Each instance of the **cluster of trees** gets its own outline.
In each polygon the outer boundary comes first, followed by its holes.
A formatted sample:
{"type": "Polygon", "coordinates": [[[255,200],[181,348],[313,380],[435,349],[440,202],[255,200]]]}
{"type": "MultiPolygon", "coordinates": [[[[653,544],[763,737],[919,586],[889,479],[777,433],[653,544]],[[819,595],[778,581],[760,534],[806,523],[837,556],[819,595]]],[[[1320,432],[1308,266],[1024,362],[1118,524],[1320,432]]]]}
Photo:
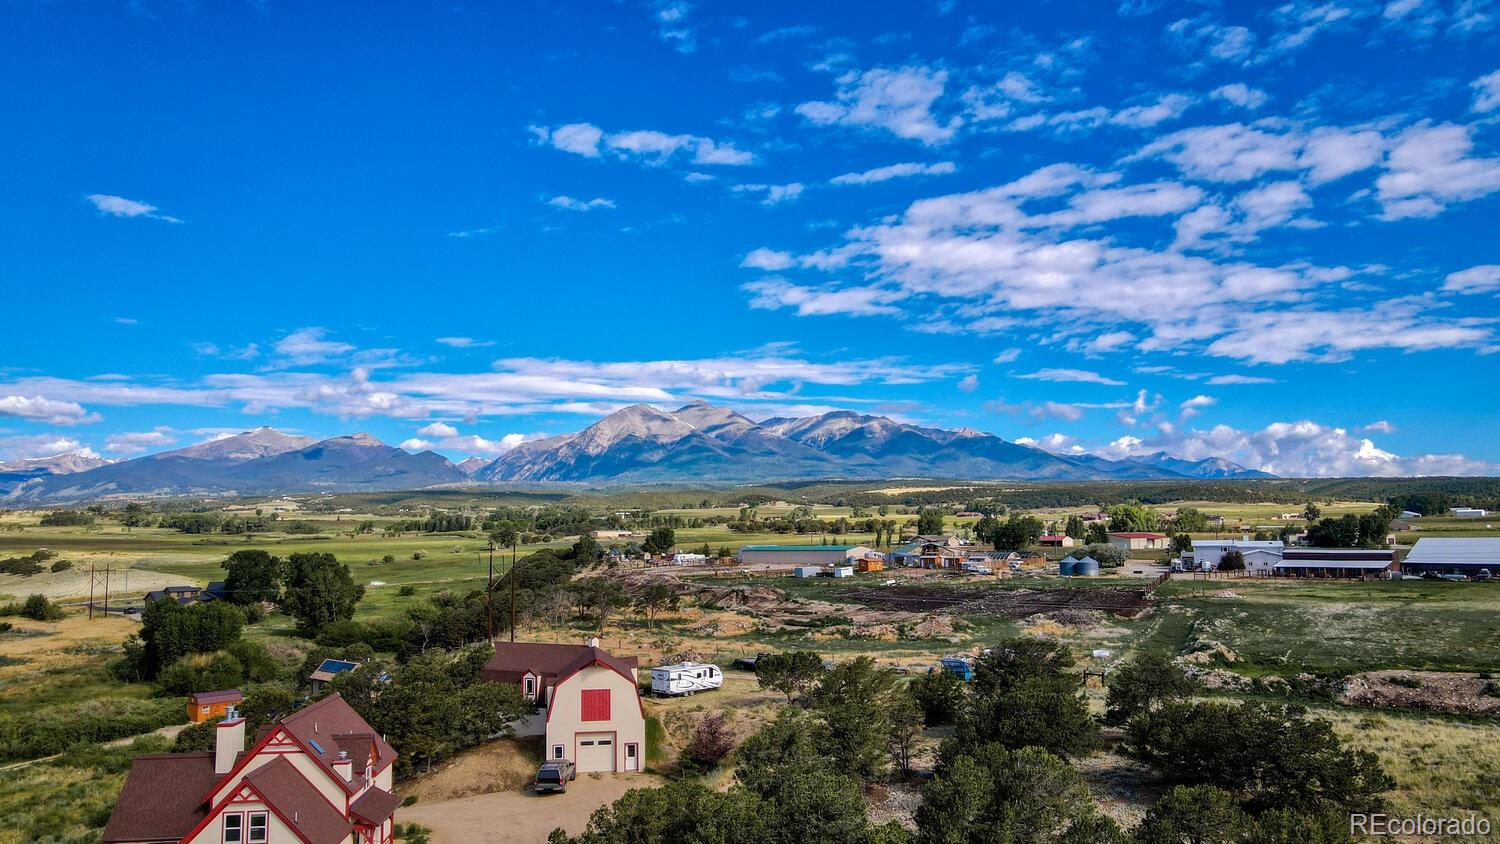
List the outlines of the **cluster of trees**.
{"type": "Polygon", "coordinates": [[[407,532],[438,533],[453,532],[466,532],[476,529],[479,524],[475,517],[459,513],[443,512],[433,512],[425,518],[400,520],[389,523],[383,528],[387,534],[399,534],[407,532]]]}
{"type": "MultiPolygon", "coordinates": [[[[21,576],[29,576],[39,573],[48,568],[45,564],[57,557],[57,553],[46,549],[39,549],[28,555],[8,558],[0,560],[0,574],[5,574],[21,576]]],[[[71,567],[71,563],[61,567],[56,563],[52,563],[51,570],[56,571],[71,567]]]]}
{"type": "Polygon", "coordinates": [[[1309,526],[1307,532],[1308,543],[1313,547],[1336,548],[1374,548],[1385,547],[1392,520],[1400,513],[1390,505],[1383,505],[1370,513],[1360,515],[1348,514],[1338,518],[1325,518],[1309,526]]]}
{"type": "Polygon", "coordinates": [[[1425,516],[1446,515],[1455,504],[1452,496],[1442,491],[1419,491],[1392,496],[1387,503],[1399,514],[1402,511],[1412,511],[1425,516]]]}
{"type": "Polygon", "coordinates": [[[975,525],[974,530],[975,536],[979,541],[993,545],[998,550],[1018,551],[1034,545],[1044,531],[1044,524],[1034,516],[1011,513],[1007,519],[1003,521],[988,515],[982,517],[975,525]]]}
{"type": "Polygon", "coordinates": [[[46,512],[39,521],[42,526],[57,526],[61,527],[80,526],[89,526],[95,524],[96,519],[93,513],[65,510],[46,512]]]}
{"type": "Polygon", "coordinates": [[[32,594],[20,603],[9,603],[0,607],[0,617],[11,616],[18,616],[40,621],[57,621],[65,617],[65,611],[42,594],[32,594]]]}
{"type": "Polygon", "coordinates": [[[234,603],[244,605],[265,602],[279,604],[282,610],[297,620],[299,631],[311,637],[328,624],[351,618],[357,603],[364,596],[364,586],[355,583],[347,566],[339,562],[333,554],[318,552],[293,554],[284,560],[263,550],[247,549],[231,554],[221,565],[227,571],[225,583],[228,599],[234,603]]]}
{"type": "Polygon", "coordinates": [[[1140,502],[1132,500],[1109,507],[1107,513],[1109,517],[1107,530],[1111,532],[1145,532],[1158,530],[1160,526],[1160,519],[1155,509],[1140,502]]]}
{"type": "Polygon", "coordinates": [[[535,707],[523,698],[515,685],[483,682],[479,673],[493,651],[484,645],[453,651],[428,651],[399,666],[372,659],[354,671],[339,674],[329,685],[329,692],[337,692],[380,734],[399,750],[397,773],[403,776],[421,766],[427,768],[456,752],[511,732],[510,723],[533,712],[535,707]]]}

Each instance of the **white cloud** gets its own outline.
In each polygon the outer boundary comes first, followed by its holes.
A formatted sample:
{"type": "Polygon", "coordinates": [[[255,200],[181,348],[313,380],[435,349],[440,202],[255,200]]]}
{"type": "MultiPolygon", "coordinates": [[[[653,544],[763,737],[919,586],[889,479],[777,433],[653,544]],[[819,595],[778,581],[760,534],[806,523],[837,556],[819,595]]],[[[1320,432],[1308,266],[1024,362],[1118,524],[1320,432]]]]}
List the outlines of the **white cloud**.
{"type": "Polygon", "coordinates": [[[1500,291],[1500,265],[1491,264],[1477,266],[1451,273],[1446,278],[1442,288],[1446,291],[1474,294],[1500,291]]]}
{"type": "Polygon", "coordinates": [[[1430,125],[1422,124],[1405,130],[1394,141],[1385,163],[1386,172],[1376,180],[1377,196],[1382,205],[1384,219],[1394,220],[1412,217],[1431,217],[1443,211],[1450,203],[1472,200],[1500,190],[1500,158],[1470,158],[1474,144],[1469,127],[1450,124],[1430,125]]]}
{"type": "Polygon", "coordinates": [[[273,344],[274,351],[292,365],[301,366],[324,363],[354,351],[356,347],[350,344],[324,339],[328,329],[317,327],[308,327],[293,331],[273,344]]]}
{"type": "Polygon", "coordinates": [[[64,454],[78,454],[96,459],[100,456],[94,449],[73,438],[52,434],[40,434],[5,437],[0,437],[0,458],[8,460],[19,460],[49,457],[64,454]]]}
{"type": "Polygon", "coordinates": [[[944,120],[933,114],[934,103],[943,95],[948,72],[916,65],[895,69],[878,68],[859,73],[851,71],[840,77],[835,102],[809,101],[798,105],[795,111],[810,122],[819,125],[836,125],[882,129],[902,138],[919,141],[929,146],[950,141],[963,122],[957,115],[944,120]]]}
{"type": "Polygon", "coordinates": [[[1209,181],[1232,182],[1251,180],[1269,172],[1295,170],[1300,143],[1294,136],[1274,134],[1235,123],[1226,125],[1186,129],[1170,134],[1143,147],[1136,157],[1163,157],[1175,164],[1188,176],[1209,181]]]}
{"type": "Polygon", "coordinates": [[[979,380],[977,375],[971,373],[960,380],[957,386],[960,391],[967,393],[972,393],[979,387],[979,380]]]}
{"type": "Polygon", "coordinates": [[[1277,383],[1277,379],[1261,376],[1250,376],[1238,374],[1224,374],[1210,377],[1206,383],[1210,385],[1256,385],[1277,383]]]}
{"type": "Polygon", "coordinates": [[[892,179],[923,175],[933,175],[950,174],[956,172],[956,165],[951,162],[939,162],[931,164],[908,162],[890,165],[863,171],[846,173],[831,179],[829,183],[837,185],[864,185],[887,181],[892,179]]]}
{"type": "Polygon", "coordinates": [[[1472,82],[1471,86],[1475,91],[1472,107],[1474,111],[1483,113],[1495,110],[1500,107],[1500,69],[1480,77],[1472,82]]]}
{"type": "Polygon", "coordinates": [[[588,200],[582,200],[566,195],[557,195],[548,200],[549,206],[567,210],[583,212],[599,209],[613,209],[617,206],[614,201],[604,198],[596,198],[588,200]]]}
{"type": "Polygon", "coordinates": [[[1378,132],[1331,129],[1321,129],[1309,135],[1298,159],[1298,166],[1307,170],[1309,180],[1315,184],[1333,181],[1347,175],[1367,169],[1379,163],[1384,150],[1384,140],[1378,132]]]}
{"type": "Polygon", "coordinates": [[[1022,350],[1014,347],[1003,350],[993,358],[993,363],[998,364],[1005,364],[1013,362],[1018,359],[1022,350]]]}
{"type": "Polygon", "coordinates": [[[1108,120],[1111,124],[1134,128],[1148,128],[1179,117],[1197,101],[1193,98],[1185,95],[1173,93],[1160,96],[1155,102],[1148,105],[1128,107],[1116,111],[1108,120]]]}
{"type": "Polygon", "coordinates": [[[1060,382],[1068,382],[1091,383],[1114,386],[1122,386],[1125,382],[1109,378],[1096,372],[1086,370],[1070,368],[1045,368],[1035,372],[1014,376],[1021,379],[1060,382]]]}
{"type": "Polygon", "coordinates": [[[732,142],[716,141],[710,138],[686,134],[669,134],[652,130],[634,130],[609,133],[590,123],[574,123],[552,128],[534,125],[528,128],[539,143],[548,144],[559,150],[591,158],[600,158],[605,151],[618,158],[657,167],[682,158],[694,165],[746,165],[754,162],[754,154],[737,148],[732,142]]]}
{"type": "Polygon", "coordinates": [[[454,337],[440,337],[435,339],[437,343],[454,348],[473,348],[486,347],[495,345],[495,341],[491,340],[478,340],[474,338],[462,336],[454,337]]]}
{"type": "Polygon", "coordinates": [[[688,54],[695,52],[697,48],[696,32],[688,20],[693,6],[684,0],[657,0],[654,6],[654,17],[658,25],[657,33],[659,38],[678,52],[688,54]]]}
{"type": "Polygon", "coordinates": [[[1100,334],[1083,345],[1087,351],[1098,353],[1111,351],[1127,345],[1136,339],[1135,335],[1126,331],[1113,331],[1100,334]]]}
{"type": "Polygon", "coordinates": [[[1237,64],[1246,62],[1253,56],[1257,39],[1255,33],[1243,26],[1226,26],[1205,18],[1177,20],[1167,27],[1168,34],[1184,52],[1201,55],[1214,60],[1237,64]]]}
{"type": "Polygon", "coordinates": [[[433,422],[417,430],[417,435],[425,437],[454,437],[458,435],[458,430],[451,425],[441,422],[433,422]]]}
{"type": "Polygon", "coordinates": [[[431,441],[419,438],[410,438],[402,441],[399,445],[400,448],[409,452],[420,452],[429,450],[433,448],[435,444],[431,441]]]}
{"type": "Polygon", "coordinates": [[[796,262],[789,252],[773,250],[765,248],[758,248],[748,253],[741,263],[740,267],[759,269],[769,271],[777,271],[789,268],[796,262]]]}
{"type": "Polygon", "coordinates": [[[105,442],[105,450],[116,454],[131,455],[142,453],[149,450],[161,449],[175,444],[177,440],[170,428],[159,427],[154,430],[143,432],[121,432],[109,435],[105,442]]]}
{"type": "Polygon", "coordinates": [[[1270,95],[1264,91],[1247,85],[1243,83],[1236,82],[1220,86],[1210,92],[1210,96],[1236,106],[1252,110],[1258,109],[1270,100],[1270,95]]]}
{"type": "Polygon", "coordinates": [[[1182,418],[1186,419],[1196,415],[1204,408],[1211,406],[1217,403],[1217,399],[1213,397],[1205,395],[1197,395],[1180,403],[1179,408],[1182,418]]]}
{"type": "Polygon", "coordinates": [[[174,223],[182,223],[181,219],[161,213],[155,205],[114,195],[100,194],[90,194],[85,198],[104,214],[117,217],[134,218],[139,217],[174,223]]]}
{"type": "Polygon", "coordinates": [[[1361,430],[1370,433],[1378,433],[1391,434],[1396,432],[1396,427],[1388,421],[1384,420],[1378,420],[1362,427],[1361,430]]]}
{"type": "Polygon", "coordinates": [[[801,183],[791,183],[782,185],[768,184],[742,184],[734,185],[731,190],[738,193],[764,193],[761,203],[768,206],[775,205],[796,200],[803,193],[805,186],[801,183]]]}
{"type": "Polygon", "coordinates": [[[33,422],[43,422],[51,424],[72,425],[96,422],[103,418],[97,414],[89,412],[77,402],[51,399],[41,396],[5,395],[0,397],[0,417],[18,418],[33,422]]]}
{"type": "Polygon", "coordinates": [[[795,308],[799,316],[832,315],[861,315],[894,314],[900,311],[891,304],[904,297],[899,292],[879,287],[810,287],[797,285],[780,278],[770,278],[743,284],[744,289],[754,294],[749,305],[753,308],[770,310],[791,307],[795,308]]]}

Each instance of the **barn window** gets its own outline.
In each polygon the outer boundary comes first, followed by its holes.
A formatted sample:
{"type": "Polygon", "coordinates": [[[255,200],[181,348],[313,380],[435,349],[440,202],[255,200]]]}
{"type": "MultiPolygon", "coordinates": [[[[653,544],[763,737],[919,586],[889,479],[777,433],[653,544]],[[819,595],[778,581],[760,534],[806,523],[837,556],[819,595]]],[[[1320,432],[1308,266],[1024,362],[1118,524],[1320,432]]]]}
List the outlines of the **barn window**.
{"type": "Polygon", "coordinates": [[[606,689],[582,690],[581,721],[610,721],[610,690],[606,689]]]}

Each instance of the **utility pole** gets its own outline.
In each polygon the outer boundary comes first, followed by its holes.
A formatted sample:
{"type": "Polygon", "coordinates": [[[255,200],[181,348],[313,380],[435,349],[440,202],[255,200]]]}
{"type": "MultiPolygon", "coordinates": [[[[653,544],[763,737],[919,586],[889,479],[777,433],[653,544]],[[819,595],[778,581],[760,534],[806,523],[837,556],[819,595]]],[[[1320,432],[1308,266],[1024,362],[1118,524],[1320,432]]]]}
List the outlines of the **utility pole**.
{"type": "Polygon", "coordinates": [[[516,609],[515,605],[516,591],[516,581],[515,570],[517,555],[517,540],[513,538],[513,546],[512,563],[510,571],[510,602],[509,606],[510,620],[510,642],[515,643],[516,621],[516,609]]]}
{"type": "Polygon", "coordinates": [[[489,640],[493,642],[494,637],[493,614],[493,595],[494,557],[495,545],[493,539],[489,544],[488,582],[487,595],[487,631],[489,640]]]}
{"type": "Polygon", "coordinates": [[[91,562],[90,569],[90,590],[88,606],[88,620],[92,620],[93,616],[94,602],[94,591],[96,574],[95,571],[96,565],[91,562]]]}
{"type": "Polygon", "coordinates": [[[107,618],[109,603],[109,579],[111,568],[106,564],[105,573],[104,600],[103,612],[107,618]]]}

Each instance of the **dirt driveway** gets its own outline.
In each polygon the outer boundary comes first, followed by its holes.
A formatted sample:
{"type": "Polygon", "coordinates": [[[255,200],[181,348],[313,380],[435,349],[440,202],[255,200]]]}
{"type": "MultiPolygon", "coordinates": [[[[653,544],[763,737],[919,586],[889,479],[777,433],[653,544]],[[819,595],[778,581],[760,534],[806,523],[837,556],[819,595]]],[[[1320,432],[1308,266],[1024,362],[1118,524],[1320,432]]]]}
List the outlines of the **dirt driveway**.
{"type": "Polygon", "coordinates": [[[570,834],[581,833],[594,810],[617,799],[630,789],[658,786],[664,781],[651,774],[602,775],[599,779],[581,773],[564,794],[537,796],[528,791],[505,791],[430,803],[421,803],[397,810],[397,822],[421,824],[431,829],[433,844],[455,844],[473,842],[488,844],[543,844],[552,830],[560,825],[570,834]]]}

